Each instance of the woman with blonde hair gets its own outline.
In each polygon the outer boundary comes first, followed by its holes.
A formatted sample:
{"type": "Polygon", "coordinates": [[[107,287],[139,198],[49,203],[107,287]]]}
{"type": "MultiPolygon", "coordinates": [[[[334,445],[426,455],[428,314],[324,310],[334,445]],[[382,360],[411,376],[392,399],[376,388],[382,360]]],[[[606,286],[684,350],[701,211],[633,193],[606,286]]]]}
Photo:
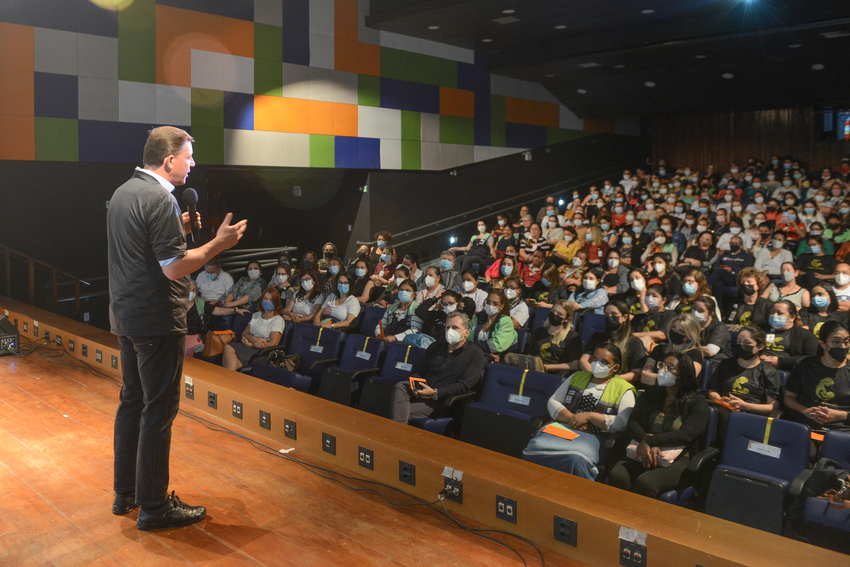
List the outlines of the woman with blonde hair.
{"type": "Polygon", "coordinates": [[[567,300],[558,300],[554,304],[543,326],[533,332],[529,355],[540,357],[547,373],[561,373],[570,369],[570,362],[577,360],[582,355],[581,340],[573,325],[574,310],[567,300]]]}
{"type": "Polygon", "coordinates": [[[667,341],[659,343],[648,356],[641,375],[641,382],[647,386],[656,385],[658,364],[664,360],[669,353],[681,353],[687,355],[693,362],[697,377],[701,374],[704,366],[704,359],[701,348],[701,327],[699,322],[690,312],[679,315],[672,319],[666,332],[667,341]]]}
{"type": "Polygon", "coordinates": [[[602,232],[598,225],[593,225],[585,231],[586,244],[583,249],[587,252],[588,258],[588,264],[592,267],[598,267],[603,265],[606,256],[609,248],[608,244],[604,241],[602,232]]]}

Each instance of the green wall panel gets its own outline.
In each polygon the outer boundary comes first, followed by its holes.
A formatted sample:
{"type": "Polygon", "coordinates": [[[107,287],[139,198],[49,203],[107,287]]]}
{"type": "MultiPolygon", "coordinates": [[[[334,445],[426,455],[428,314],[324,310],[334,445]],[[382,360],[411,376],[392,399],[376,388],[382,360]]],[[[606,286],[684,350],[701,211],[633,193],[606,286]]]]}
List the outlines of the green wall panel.
{"type": "Polygon", "coordinates": [[[402,139],[401,142],[402,169],[409,170],[421,170],[421,144],[419,141],[407,140],[402,139]]]}
{"type": "Polygon", "coordinates": [[[380,107],[380,77],[376,77],[368,75],[358,75],[358,104],[364,106],[380,107]]]}
{"type": "Polygon", "coordinates": [[[191,135],[197,140],[202,140],[202,143],[197,143],[193,145],[194,152],[193,157],[196,163],[218,165],[224,164],[224,132],[223,128],[196,126],[193,123],[191,135]]]}
{"type": "Polygon", "coordinates": [[[283,44],[283,37],[282,28],[258,23],[254,23],[254,55],[255,59],[265,59],[265,60],[282,62],[283,44]]]}
{"type": "Polygon", "coordinates": [[[156,47],[155,43],[118,40],[118,74],[120,80],[148,83],[156,83],[156,47]]]}
{"type": "Polygon", "coordinates": [[[390,48],[381,47],[381,73],[382,77],[397,79],[454,88],[457,88],[457,62],[449,60],[390,48]]]}
{"type": "Polygon", "coordinates": [[[79,144],[78,121],[74,119],[67,119],[36,117],[35,124],[36,160],[43,161],[79,161],[79,144]]]}
{"type": "Polygon", "coordinates": [[[554,128],[547,128],[547,145],[551,145],[576,139],[589,135],[588,133],[578,130],[554,128]]]}
{"type": "Polygon", "coordinates": [[[156,43],[156,9],[155,0],[135,0],[132,4],[118,13],[119,41],[127,41],[143,43],[156,43]]]}
{"type": "Polygon", "coordinates": [[[401,140],[421,141],[421,115],[419,112],[411,111],[401,111],[401,140]]]}
{"type": "Polygon", "coordinates": [[[506,147],[506,114],[505,97],[496,95],[491,95],[491,135],[490,146],[506,147]]]}
{"type": "Polygon", "coordinates": [[[223,92],[215,90],[192,88],[191,115],[191,122],[193,129],[196,127],[223,128],[223,92]]]}
{"type": "Polygon", "coordinates": [[[335,137],[328,135],[310,135],[310,167],[326,167],[331,168],[335,167],[335,137]]]}
{"type": "Polygon", "coordinates": [[[282,97],[283,70],[281,61],[273,61],[261,59],[254,59],[254,94],[282,97]]]}
{"type": "Polygon", "coordinates": [[[474,145],[474,119],[440,115],[440,142],[443,143],[474,145]]]}

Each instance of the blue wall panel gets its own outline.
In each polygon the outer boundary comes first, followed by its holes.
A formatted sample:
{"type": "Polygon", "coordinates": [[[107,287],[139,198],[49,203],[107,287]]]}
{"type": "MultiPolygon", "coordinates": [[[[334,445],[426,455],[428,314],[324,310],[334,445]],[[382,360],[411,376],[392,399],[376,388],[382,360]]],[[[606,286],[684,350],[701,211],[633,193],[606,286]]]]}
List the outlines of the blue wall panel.
{"type": "Polygon", "coordinates": [[[224,128],[254,130],[254,95],[243,93],[236,93],[228,92],[224,94],[223,123],[224,128]]]}
{"type": "Polygon", "coordinates": [[[358,142],[358,138],[338,136],[335,139],[335,166],[338,168],[357,168],[359,156],[358,142]]]}
{"type": "Polygon", "coordinates": [[[282,29],[283,35],[283,45],[282,62],[301,65],[309,65],[310,61],[309,34],[309,0],[283,0],[283,10],[284,16],[282,29]]]}
{"type": "Polygon", "coordinates": [[[76,119],[78,115],[78,80],[77,76],[35,72],[34,77],[34,100],[35,116],[42,117],[65,118],[76,119]]]}
{"type": "Polygon", "coordinates": [[[547,143],[547,128],[542,126],[521,124],[508,122],[506,125],[506,147],[532,148],[544,147],[547,143]]]}
{"type": "Polygon", "coordinates": [[[367,169],[380,169],[381,165],[380,156],[380,139],[374,138],[359,138],[358,151],[358,162],[357,167],[367,169]]]}
{"type": "MultiPolygon", "coordinates": [[[[119,145],[115,142],[120,138],[120,124],[115,122],[80,120],[78,124],[79,132],[79,161],[84,162],[120,162],[121,158],[119,145]]],[[[141,155],[135,161],[140,162],[141,155]]]]}
{"type": "Polygon", "coordinates": [[[381,78],[381,107],[439,114],[440,109],[439,90],[438,85],[430,85],[399,80],[395,79],[381,78]]]}

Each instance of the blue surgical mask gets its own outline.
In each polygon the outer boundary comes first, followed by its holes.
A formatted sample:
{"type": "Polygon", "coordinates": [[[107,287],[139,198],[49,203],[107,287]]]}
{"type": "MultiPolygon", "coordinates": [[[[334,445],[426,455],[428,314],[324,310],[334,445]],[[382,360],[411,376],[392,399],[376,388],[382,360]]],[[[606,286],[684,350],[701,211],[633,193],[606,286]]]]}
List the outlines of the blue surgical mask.
{"type": "Polygon", "coordinates": [[[505,226],[505,220],[499,219],[498,222],[499,226],[505,226]]]}
{"type": "Polygon", "coordinates": [[[264,301],[266,300],[262,301],[262,306],[265,311],[272,311],[274,308],[274,303],[270,301],[264,301]]]}
{"type": "Polygon", "coordinates": [[[633,227],[633,232],[637,235],[641,234],[642,230],[642,227],[633,227]]]}
{"type": "Polygon", "coordinates": [[[337,265],[332,265],[330,267],[329,265],[328,271],[331,273],[329,274],[335,275],[339,273],[339,266],[337,265]]]}
{"type": "Polygon", "coordinates": [[[701,207],[698,209],[700,214],[705,214],[708,212],[708,208],[704,207],[701,207]]]}
{"type": "Polygon", "coordinates": [[[381,260],[386,264],[388,264],[391,262],[392,258],[392,256],[388,254],[385,254],[381,256],[381,260]]]}
{"type": "Polygon", "coordinates": [[[377,243],[376,242],[378,248],[383,248],[387,245],[386,241],[382,240],[378,240],[377,243]]]}
{"type": "Polygon", "coordinates": [[[623,243],[627,245],[633,244],[632,243],[632,238],[628,236],[623,236],[622,239],[623,243]]]}
{"type": "Polygon", "coordinates": [[[500,268],[501,273],[505,276],[509,276],[512,272],[514,267],[506,265],[502,265],[500,268]]]}
{"type": "Polygon", "coordinates": [[[555,215],[554,211],[547,211],[547,216],[553,216],[555,215]]]}
{"type": "Polygon", "coordinates": [[[343,284],[341,283],[337,285],[337,289],[341,295],[345,295],[349,292],[350,286],[347,284],[343,284]]]}
{"type": "Polygon", "coordinates": [[[695,294],[697,290],[697,286],[695,284],[687,283],[682,286],[683,291],[689,296],[691,296],[695,294]]]}
{"type": "Polygon", "coordinates": [[[401,303],[406,303],[412,300],[412,294],[410,291],[406,290],[400,290],[398,293],[398,298],[401,303]]]}
{"type": "Polygon", "coordinates": [[[821,247],[818,245],[813,245],[811,246],[810,247],[811,253],[816,255],[821,253],[821,247]]]}
{"type": "Polygon", "coordinates": [[[769,317],[769,323],[772,328],[777,329],[784,327],[787,323],[787,317],[778,315],[772,313],[769,317]]]}
{"type": "Polygon", "coordinates": [[[363,278],[366,274],[366,269],[364,268],[357,268],[356,270],[355,268],[355,273],[358,278],[363,278]]]}
{"type": "Polygon", "coordinates": [[[814,215],[815,211],[815,209],[813,208],[805,208],[804,211],[806,215],[814,215]]]}
{"type": "Polygon", "coordinates": [[[219,274],[215,273],[208,273],[208,276],[211,281],[215,281],[218,277],[219,274]]]}
{"type": "Polygon", "coordinates": [[[682,213],[683,211],[683,207],[679,206],[675,206],[674,209],[676,213],[682,213]]]}
{"type": "Polygon", "coordinates": [[[609,229],[609,224],[605,223],[604,224],[600,224],[600,229],[603,231],[608,231],[609,229]]]}
{"type": "Polygon", "coordinates": [[[444,259],[440,261],[440,265],[441,269],[445,270],[449,270],[451,269],[453,265],[451,261],[449,260],[444,259]]]}
{"type": "Polygon", "coordinates": [[[541,281],[546,288],[550,287],[551,283],[549,280],[542,276],[541,281]]]}
{"type": "Polygon", "coordinates": [[[830,298],[825,296],[816,296],[812,298],[812,302],[817,308],[822,309],[828,306],[830,302],[830,298]]]}

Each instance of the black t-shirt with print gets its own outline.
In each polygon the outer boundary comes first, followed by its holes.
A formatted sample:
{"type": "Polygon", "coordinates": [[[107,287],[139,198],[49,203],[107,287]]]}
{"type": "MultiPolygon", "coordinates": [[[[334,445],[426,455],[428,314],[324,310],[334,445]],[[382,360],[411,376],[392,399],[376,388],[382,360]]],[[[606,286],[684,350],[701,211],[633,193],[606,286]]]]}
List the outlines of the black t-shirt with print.
{"type": "Polygon", "coordinates": [[[573,329],[569,332],[562,343],[552,343],[552,337],[546,327],[540,327],[532,334],[532,343],[529,353],[533,356],[539,356],[545,364],[562,364],[571,362],[579,359],[582,353],[580,336],[573,329]]]}
{"type": "Polygon", "coordinates": [[[834,273],[837,262],[834,256],[816,256],[810,253],[806,253],[799,256],[796,263],[798,269],[807,273],[815,273],[829,275],[834,273]]]}
{"type": "Polygon", "coordinates": [[[837,321],[846,327],[848,324],[848,313],[843,311],[836,311],[825,316],[818,315],[817,313],[813,313],[807,309],[800,310],[801,323],[810,329],[815,336],[817,336],[821,325],[826,322],[832,320],[837,321]]]}
{"type": "Polygon", "coordinates": [[[766,348],[763,354],[777,356],[779,360],[778,369],[790,371],[802,357],[816,355],[818,344],[817,338],[811,332],[799,326],[794,325],[789,330],[777,331],[768,326],[763,327],[768,336],[766,348]]]}
{"type": "Polygon", "coordinates": [[[781,380],[777,371],[770,365],[763,362],[752,368],[745,368],[740,366],[737,358],[728,358],[720,363],[718,367],[713,372],[708,385],[708,389],[717,392],[722,396],[732,394],[748,403],[763,404],[768,403],[767,397],[779,401],[782,389],[781,380]]]}
{"type": "Polygon", "coordinates": [[[705,346],[711,344],[720,347],[719,352],[709,359],[712,364],[717,364],[731,357],[733,352],[731,345],[731,334],[726,324],[713,319],[712,321],[705,329],[701,331],[701,344],[705,346]]]}
{"type": "MultiPolygon", "coordinates": [[[[642,369],[646,359],[645,350],[642,342],[639,338],[632,336],[628,343],[626,357],[627,361],[626,366],[620,373],[626,373],[635,370],[642,369]]],[[[606,332],[597,332],[590,337],[584,348],[584,354],[591,354],[600,346],[607,343],[615,343],[606,332]]]]}
{"type": "MultiPolygon", "coordinates": [[[[841,368],[831,368],[824,365],[817,356],[802,358],[792,370],[785,390],[797,395],[797,401],[805,407],[826,406],[843,411],[850,411],[850,366],[846,365],[841,368]]],[[[821,429],[825,427],[794,411],[792,419],[810,426],[814,429],[821,429]]],[[[850,429],[850,424],[839,422],[826,425],[830,429],[850,429]]]]}
{"type": "Polygon", "coordinates": [[[656,313],[646,313],[639,316],[636,316],[632,324],[632,328],[633,332],[647,332],[660,331],[666,333],[669,324],[672,319],[676,317],[676,312],[664,309],[656,313]]]}
{"type": "Polygon", "coordinates": [[[773,305],[773,301],[762,297],[758,297],[754,305],[748,305],[742,302],[738,304],[738,307],[729,320],[729,324],[746,326],[745,325],[765,326],[768,323],[769,313],[773,305]]]}

